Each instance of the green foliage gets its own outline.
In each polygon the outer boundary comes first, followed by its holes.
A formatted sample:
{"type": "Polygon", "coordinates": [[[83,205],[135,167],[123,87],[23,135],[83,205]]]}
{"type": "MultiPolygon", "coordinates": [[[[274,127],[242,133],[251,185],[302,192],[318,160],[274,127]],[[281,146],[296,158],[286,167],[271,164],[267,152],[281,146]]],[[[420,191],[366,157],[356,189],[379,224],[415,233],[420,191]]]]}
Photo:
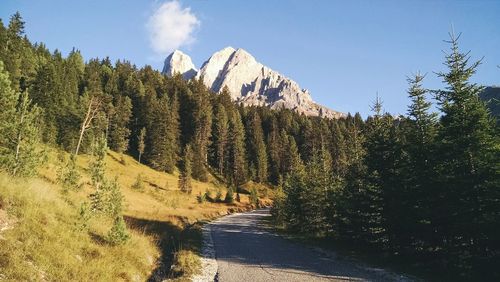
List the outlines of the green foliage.
{"type": "Polygon", "coordinates": [[[138,138],[138,154],[139,152],[138,159],[139,163],[141,163],[141,158],[143,154],[145,149],[145,144],[146,130],[143,126],[143,128],[141,128],[138,138]]]}
{"type": "Polygon", "coordinates": [[[245,144],[244,142],[245,138],[244,129],[239,111],[235,110],[233,113],[229,126],[230,154],[229,159],[230,167],[232,168],[230,172],[230,181],[236,186],[238,186],[246,181],[246,169],[245,144]]]}
{"type": "Polygon", "coordinates": [[[128,147],[130,131],[128,128],[128,124],[132,113],[132,107],[131,100],[129,97],[117,96],[114,108],[112,112],[109,129],[110,129],[109,135],[110,145],[111,149],[120,153],[126,151],[128,147]]]}
{"type": "Polygon", "coordinates": [[[78,190],[81,186],[79,185],[80,179],[80,174],[77,167],[76,160],[76,155],[71,154],[69,159],[66,163],[63,159],[63,165],[60,169],[58,173],[58,180],[61,185],[65,191],[74,190],[78,190]]]}
{"type": "MultiPolygon", "coordinates": [[[[431,264],[443,264],[468,278],[487,273],[498,260],[499,216],[499,130],[479,97],[482,87],[471,82],[480,62],[471,62],[468,53],[459,52],[457,37],[450,37],[451,51],[445,58],[446,72],[438,74],[447,87],[435,92],[441,116],[438,120],[426,98],[429,91],[422,87],[423,76],[418,74],[408,79],[410,104],[406,118],[383,114],[381,102],[377,99],[373,115],[364,121],[358,113],[338,120],[300,115],[288,109],[274,110],[264,107],[241,107],[234,104],[226,87],[220,94],[211,93],[200,79],[185,81],[179,76],[167,77],[147,66],[139,69],[127,61],[111,64],[110,59],[84,61],[79,51],[73,49],[65,59],[59,51],[51,52],[42,43],[32,44],[24,35],[24,22],[17,12],[6,27],[0,24],[0,89],[0,165],[3,170],[19,176],[33,175],[40,160],[39,134],[46,143],[71,150],[77,147],[94,155],[89,167],[93,191],[90,202],[81,207],[82,227],[95,212],[107,215],[115,221],[116,235],[123,226],[121,195],[117,182],[107,180],[105,161],[108,140],[112,149],[138,156],[138,161],[170,174],[179,168],[179,188],[188,194],[191,190],[191,177],[206,182],[212,166],[217,172],[214,177],[230,186],[224,200],[229,203],[239,199],[239,191],[233,190],[249,180],[278,186],[272,212],[277,223],[295,231],[350,240],[411,257],[433,257],[431,264]]],[[[59,175],[59,181],[69,188],[79,186],[75,160],[70,159],[59,175]]],[[[216,191],[215,201],[222,200],[222,191],[216,191]]],[[[256,195],[251,191],[251,201],[256,204],[256,195]]],[[[142,186],[139,174],[136,187],[142,186]]]]}
{"type": "Polygon", "coordinates": [[[191,146],[187,145],[184,150],[184,155],[182,163],[182,169],[180,174],[179,175],[179,183],[178,181],[179,188],[182,192],[190,194],[192,192],[191,175],[191,170],[192,172],[191,165],[192,155],[191,146]]]}
{"type": "Polygon", "coordinates": [[[0,166],[13,175],[27,177],[35,175],[37,166],[42,162],[43,153],[39,147],[39,130],[40,126],[38,119],[42,110],[31,102],[26,91],[20,94],[15,92],[10,86],[8,79],[8,74],[4,72],[2,63],[0,61],[0,105],[2,109],[0,125],[0,166]]]}
{"type": "Polygon", "coordinates": [[[140,172],[137,176],[135,181],[131,187],[132,189],[141,191],[144,190],[144,186],[143,182],[142,175],[140,172]]]}
{"type": "Polygon", "coordinates": [[[257,189],[254,187],[252,187],[249,197],[250,201],[251,204],[256,207],[260,207],[260,204],[257,189]]]}
{"type": "Polygon", "coordinates": [[[234,201],[234,191],[232,187],[230,187],[232,186],[228,187],[227,192],[225,198],[224,202],[225,201],[227,203],[233,203],[234,201]]]}
{"type": "Polygon", "coordinates": [[[213,141],[215,149],[214,157],[215,161],[215,167],[217,168],[218,174],[222,176],[226,175],[227,171],[226,162],[227,164],[227,154],[226,152],[228,144],[229,123],[226,111],[222,104],[218,104],[214,124],[214,128],[215,126],[213,137],[214,141],[213,141]]]}
{"type": "Polygon", "coordinates": [[[89,226],[89,222],[92,217],[92,215],[91,208],[89,203],[85,201],[80,205],[79,214],[79,229],[83,231],[87,231],[89,226]]]}
{"type": "Polygon", "coordinates": [[[90,196],[91,204],[90,202],[91,211],[94,213],[106,215],[114,217],[122,214],[122,201],[123,197],[120,191],[120,188],[116,179],[111,181],[105,177],[105,157],[107,153],[107,147],[105,138],[100,138],[94,143],[93,150],[93,154],[94,158],[90,165],[89,169],[91,174],[92,185],[95,190],[90,196]]]}
{"type": "Polygon", "coordinates": [[[130,235],[128,234],[127,229],[125,223],[123,219],[123,216],[120,215],[115,217],[114,222],[112,227],[109,231],[106,237],[106,241],[111,244],[114,245],[121,245],[125,243],[130,239],[130,235]]]}

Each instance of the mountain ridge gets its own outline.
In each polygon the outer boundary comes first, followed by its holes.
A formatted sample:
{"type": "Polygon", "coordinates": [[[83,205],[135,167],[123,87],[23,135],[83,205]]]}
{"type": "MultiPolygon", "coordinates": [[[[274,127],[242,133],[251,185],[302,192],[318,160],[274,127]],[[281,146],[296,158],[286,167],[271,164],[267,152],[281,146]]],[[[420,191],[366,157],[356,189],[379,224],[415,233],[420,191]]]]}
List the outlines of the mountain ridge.
{"type": "Polygon", "coordinates": [[[308,90],[301,88],[297,82],[266,66],[259,62],[248,52],[241,48],[236,49],[229,46],[216,52],[207,60],[203,63],[199,71],[195,68],[189,56],[177,50],[167,57],[162,73],[171,76],[179,72],[185,79],[202,78],[205,85],[214,92],[220,93],[224,87],[227,87],[233,100],[247,106],[267,106],[273,109],[287,108],[306,115],[330,118],[342,118],[345,114],[331,109],[314,102],[308,90]]]}

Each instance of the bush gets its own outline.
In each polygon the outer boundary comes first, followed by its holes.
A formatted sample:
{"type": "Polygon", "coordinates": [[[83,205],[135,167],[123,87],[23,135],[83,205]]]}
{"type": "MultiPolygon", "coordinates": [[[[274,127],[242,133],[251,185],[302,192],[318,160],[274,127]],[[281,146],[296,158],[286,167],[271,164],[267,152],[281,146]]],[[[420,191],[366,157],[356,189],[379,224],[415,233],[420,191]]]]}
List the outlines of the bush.
{"type": "Polygon", "coordinates": [[[232,188],[233,187],[229,187],[226,194],[225,201],[227,203],[233,203],[234,201],[234,192],[232,188]]]}
{"type": "Polygon", "coordinates": [[[130,236],[127,231],[125,223],[122,215],[115,217],[114,222],[112,227],[110,230],[107,235],[106,240],[109,243],[113,245],[120,245],[125,243],[129,240],[130,236]]]}
{"type": "Polygon", "coordinates": [[[250,203],[256,207],[259,207],[259,199],[257,191],[255,187],[253,187],[250,192],[250,197],[249,195],[250,203]]]}
{"type": "MultiPolygon", "coordinates": [[[[71,155],[69,161],[65,165],[65,166],[60,168],[58,172],[58,181],[61,185],[63,187],[63,191],[66,192],[71,189],[75,190],[81,187],[79,184],[80,179],[80,175],[77,168],[75,155],[71,155]]],[[[62,162],[64,162],[64,157],[62,157],[62,162]]]]}
{"type": "Polygon", "coordinates": [[[209,201],[213,201],[212,196],[212,194],[210,190],[208,189],[207,188],[204,194],[205,200],[209,201]]]}
{"type": "Polygon", "coordinates": [[[133,188],[131,189],[138,190],[142,191],[144,188],[142,177],[142,175],[143,174],[139,173],[136,178],[136,179],[135,183],[130,187],[133,188]]]}

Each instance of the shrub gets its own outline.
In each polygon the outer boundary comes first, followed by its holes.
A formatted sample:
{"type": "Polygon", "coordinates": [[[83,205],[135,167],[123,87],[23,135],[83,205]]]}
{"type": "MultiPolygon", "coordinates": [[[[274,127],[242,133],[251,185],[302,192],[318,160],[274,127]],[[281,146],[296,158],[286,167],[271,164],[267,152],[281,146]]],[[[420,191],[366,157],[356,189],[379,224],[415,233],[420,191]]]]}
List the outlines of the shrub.
{"type": "Polygon", "coordinates": [[[136,178],[136,179],[135,183],[130,187],[133,188],[131,189],[138,190],[142,191],[144,188],[142,177],[142,175],[143,174],[139,173],[136,178]]]}
{"type": "Polygon", "coordinates": [[[227,203],[233,203],[234,201],[234,192],[232,187],[229,187],[226,194],[225,201],[227,203]]]}
{"type": "Polygon", "coordinates": [[[113,245],[120,245],[125,243],[129,240],[130,236],[127,231],[127,229],[125,223],[123,219],[123,216],[119,216],[115,217],[114,222],[112,227],[108,233],[106,239],[107,242],[113,245]]]}
{"type": "Polygon", "coordinates": [[[255,187],[252,187],[249,198],[250,199],[250,203],[256,207],[259,207],[259,199],[257,191],[255,187]]]}
{"type": "MultiPolygon", "coordinates": [[[[75,190],[79,188],[80,188],[79,182],[80,180],[80,175],[77,168],[75,155],[71,155],[69,160],[65,165],[65,166],[60,168],[58,172],[58,181],[61,185],[63,187],[63,191],[66,192],[71,189],[75,190]]],[[[64,158],[62,161],[64,162],[64,158]]]]}

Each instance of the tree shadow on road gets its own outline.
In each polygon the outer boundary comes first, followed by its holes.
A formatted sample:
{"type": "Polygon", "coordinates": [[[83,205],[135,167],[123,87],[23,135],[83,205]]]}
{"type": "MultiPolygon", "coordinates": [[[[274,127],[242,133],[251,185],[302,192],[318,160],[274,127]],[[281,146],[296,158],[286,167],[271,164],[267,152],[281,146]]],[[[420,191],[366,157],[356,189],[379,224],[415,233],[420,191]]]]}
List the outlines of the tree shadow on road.
{"type": "Polygon", "coordinates": [[[156,240],[161,253],[157,266],[147,280],[153,282],[162,281],[168,278],[175,278],[179,275],[171,272],[171,266],[173,263],[175,252],[179,251],[180,249],[193,251],[199,254],[201,238],[201,233],[198,226],[189,224],[185,219],[180,217],[179,220],[183,226],[179,226],[167,221],[160,221],[124,216],[128,226],[133,229],[139,230],[148,235],[153,236],[156,240]]]}
{"type": "MultiPolygon", "coordinates": [[[[272,277],[278,280],[288,278],[306,281],[317,280],[359,280],[382,281],[392,280],[391,277],[386,276],[381,269],[370,269],[366,267],[358,266],[355,262],[337,256],[333,253],[321,252],[305,245],[284,238],[275,234],[265,221],[270,216],[268,210],[258,210],[253,212],[225,218],[211,224],[213,238],[216,250],[216,257],[219,264],[219,272],[232,272],[239,269],[244,273],[259,273],[266,277],[272,277]],[[226,263],[230,264],[228,269],[226,263]]],[[[252,278],[238,277],[239,281],[252,278]]],[[[224,277],[224,273],[218,274],[224,277]]],[[[259,280],[258,276],[253,278],[259,280]]],[[[229,273],[225,274],[234,275],[229,273]]]]}

